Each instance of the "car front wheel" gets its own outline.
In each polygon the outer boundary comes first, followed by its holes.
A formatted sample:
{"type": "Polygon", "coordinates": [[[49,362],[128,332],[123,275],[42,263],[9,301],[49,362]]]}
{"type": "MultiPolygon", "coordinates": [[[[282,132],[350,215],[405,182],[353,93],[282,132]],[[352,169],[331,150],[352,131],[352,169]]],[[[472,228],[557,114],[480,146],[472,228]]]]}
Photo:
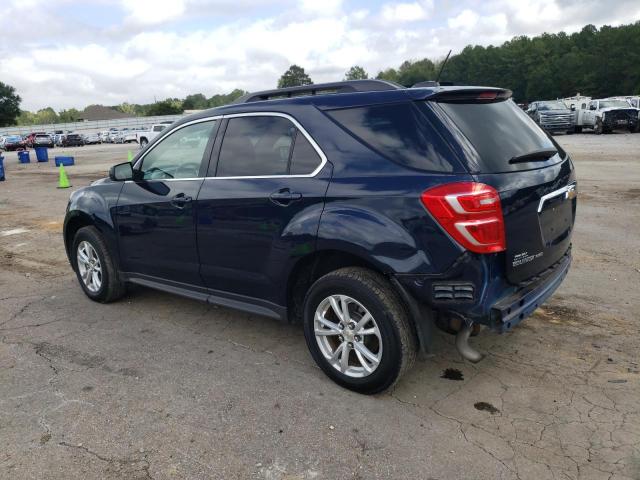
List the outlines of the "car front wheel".
{"type": "Polygon", "coordinates": [[[92,226],[80,228],[74,237],[73,250],[71,257],[78,280],[85,294],[92,300],[103,303],[115,301],[125,293],[125,284],[120,279],[114,260],[98,230],[92,226]]]}
{"type": "Polygon", "coordinates": [[[330,378],[343,387],[362,393],[373,394],[390,388],[414,362],[417,349],[417,340],[410,323],[407,312],[398,296],[389,283],[382,275],[364,268],[343,268],[325,275],[314,283],[307,294],[304,307],[304,332],[308,347],[316,363],[330,378]]]}

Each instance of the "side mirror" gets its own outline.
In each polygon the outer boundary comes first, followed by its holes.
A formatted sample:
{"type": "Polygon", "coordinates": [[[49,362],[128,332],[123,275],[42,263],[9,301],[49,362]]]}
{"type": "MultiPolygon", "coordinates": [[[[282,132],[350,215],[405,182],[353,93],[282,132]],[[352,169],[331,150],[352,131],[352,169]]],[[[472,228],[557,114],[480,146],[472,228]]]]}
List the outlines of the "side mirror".
{"type": "Polygon", "coordinates": [[[133,168],[131,162],[126,162],[112,166],[109,170],[109,178],[113,181],[124,181],[133,179],[133,168]]]}
{"type": "Polygon", "coordinates": [[[595,111],[596,110],[596,106],[595,105],[591,105],[589,108],[589,110],[595,111]]]}
{"type": "Polygon", "coordinates": [[[571,111],[575,111],[576,109],[575,105],[573,103],[570,108],[571,111]]]}

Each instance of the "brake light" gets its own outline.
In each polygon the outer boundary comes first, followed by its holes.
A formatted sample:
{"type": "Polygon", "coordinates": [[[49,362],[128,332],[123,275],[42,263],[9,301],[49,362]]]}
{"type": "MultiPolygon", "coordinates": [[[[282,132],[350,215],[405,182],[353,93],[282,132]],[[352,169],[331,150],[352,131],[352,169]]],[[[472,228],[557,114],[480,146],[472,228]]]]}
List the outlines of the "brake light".
{"type": "Polygon", "coordinates": [[[499,195],[494,188],[486,184],[471,182],[457,182],[439,186],[429,189],[422,193],[421,198],[422,203],[449,235],[466,249],[478,253],[494,253],[504,251],[506,247],[504,221],[499,195]]]}

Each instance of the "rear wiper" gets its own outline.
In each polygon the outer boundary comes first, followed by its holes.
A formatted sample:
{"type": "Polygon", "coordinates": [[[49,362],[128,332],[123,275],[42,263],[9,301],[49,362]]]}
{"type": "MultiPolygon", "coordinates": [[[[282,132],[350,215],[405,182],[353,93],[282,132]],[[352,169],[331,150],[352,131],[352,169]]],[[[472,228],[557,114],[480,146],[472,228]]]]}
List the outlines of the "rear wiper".
{"type": "Polygon", "coordinates": [[[532,162],[541,161],[545,161],[558,153],[557,149],[543,149],[539,150],[525,154],[513,157],[509,161],[510,164],[532,162]]]}

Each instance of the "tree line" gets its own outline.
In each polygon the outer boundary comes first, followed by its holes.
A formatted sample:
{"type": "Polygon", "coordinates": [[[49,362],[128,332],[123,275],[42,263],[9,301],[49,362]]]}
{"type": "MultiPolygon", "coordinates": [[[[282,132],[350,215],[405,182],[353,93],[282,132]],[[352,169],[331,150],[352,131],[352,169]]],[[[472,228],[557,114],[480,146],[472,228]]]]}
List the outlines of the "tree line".
{"type": "MultiPolygon", "coordinates": [[[[535,37],[517,36],[499,46],[467,46],[459,53],[451,56],[444,66],[442,59],[405,60],[398,68],[389,68],[378,72],[375,78],[392,81],[408,87],[422,81],[435,79],[442,67],[441,80],[457,84],[495,86],[512,90],[514,99],[521,103],[572,96],[578,93],[594,97],[605,97],[617,95],[640,94],[640,22],[616,27],[604,26],[599,29],[592,25],[587,25],[580,32],[572,33],[543,34],[535,37]]],[[[216,107],[230,103],[247,92],[237,89],[227,94],[218,94],[208,97],[201,93],[191,94],[183,99],[171,98],[148,104],[123,103],[111,107],[133,116],[149,116],[181,113],[185,110],[196,110],[216,107]]],[[[57,112],[50,107],[33,112],[19,110],[20,99],[14,88],[0,82],[0,126],[68,122],[77,120],[82,113],[74,108],[57,112]]],[[[313,80],[300,65],[292,65],[278,80],[278,88],[313,84],[313,80]]],[[[344,80],[366,79],[370,76],[361,66],[355,65],[345,73],[344,80]]]]}

